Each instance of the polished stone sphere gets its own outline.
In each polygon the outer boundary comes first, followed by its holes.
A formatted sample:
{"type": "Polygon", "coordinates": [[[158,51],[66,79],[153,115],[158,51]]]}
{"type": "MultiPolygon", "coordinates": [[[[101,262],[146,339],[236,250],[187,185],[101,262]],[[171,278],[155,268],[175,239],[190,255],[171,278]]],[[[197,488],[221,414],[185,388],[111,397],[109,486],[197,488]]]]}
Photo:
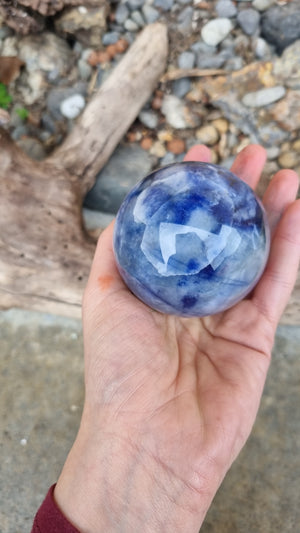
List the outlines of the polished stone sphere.
{"type": "Polygon", "coordinates": [[[249,186],[229,171],[212,164],[197,162],[184,162],[170,165],[153,172],[134,187],[124,200],[117,215],[114,232],[114,252],[119,271],[126,284],[135,295],[152,308],[165,313],[183,316],[203,316],[216,313],[231,307],[251,291],[263,272],[269,253],[269,229],[264,208],[249,186]]]}

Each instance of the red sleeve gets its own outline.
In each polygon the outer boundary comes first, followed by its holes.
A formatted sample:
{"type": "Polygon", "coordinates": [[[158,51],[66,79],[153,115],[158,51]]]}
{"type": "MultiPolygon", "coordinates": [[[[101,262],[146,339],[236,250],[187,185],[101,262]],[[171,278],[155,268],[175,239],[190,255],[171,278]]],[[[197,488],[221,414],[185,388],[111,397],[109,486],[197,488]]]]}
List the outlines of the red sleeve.
{"type": "Polygon", "coordinates": [[[63,515],[57,506],[54,500],[53,494],[55,486],[54,484],[49,490],[46,497],[38,511],[35,517],[31,533],[80,533],[75,527],[71,525],[68,521],[63,515]]]}

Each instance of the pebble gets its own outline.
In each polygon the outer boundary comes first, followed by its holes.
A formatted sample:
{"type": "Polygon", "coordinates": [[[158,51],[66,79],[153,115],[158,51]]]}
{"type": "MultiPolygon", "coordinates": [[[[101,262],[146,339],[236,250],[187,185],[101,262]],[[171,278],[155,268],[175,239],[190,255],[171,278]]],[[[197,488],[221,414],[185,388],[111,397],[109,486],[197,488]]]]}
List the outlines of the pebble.
{"type": "Polygon", "coordinates": [[[166,149],[163,143],[158,140],[154,142],[149,151],[150,154],[158,158],[163,158],[166,154],[166,149]]]}
{"type": "Polygon", "coordinates": [[[230,0],[219,0],[217,3],[215,8],[219,18],[231,18],[236,16],[237,12],[237,8],[235,4],[230,0]]]}
{"type": "Polygon", "coordinates": [[[280,154],[278,161],[281,168],[293,168],[299,163],[299,159],[296,153],[291,151],[287,151],[280,154]]]}
{"type": "Polygon", "coordinates": [[[115,31],[111,31],[113,32],[108,32],[103,35],[102,39],[102,43],[104,46],[108,46],[109,45],[114,44],[118,41],[120,37],[120,33],[115,31]]]}
{"type": "Polygon", "coordinates": [[[284,97],[286,91],[285,87],[281,86],[277,86],[273,87],[267,88],[253,92],[250,92],[244,95],[242,99],[243,104],[248,107],[252,107],[256,108],[259,107],[263,107],[273,103],[279,100],[284,97]]]}
{"type": "Polygon", "coordinates": [[[178,58],[178,67],[181,69],[192,69],[195,65],[195,60],[196,58],[194,52],[190,51],[185,51],[181,53],[178,58]]]}
{"type": "Polygon", "coordinates": [[[200,128],[196,131],[196,137],[200,142],[209,146],[211,146],[217,143],[219,139],[219,134],[217,130],[213,125],[209,124],[200,128]]]}
{"type": "Polygon", "coordinates": [[[300,139],[298,139],[292,143],[292,146],[293,150],[294,150],[299,153],[300,153],[300,139]]]}
{"type": "Polygon", "coordinates": [[[140,11],[133,11],[131,14],[131,19],[137,24],[139,28],[141,28],[145,25],[145,21],[140,11]]]}
{"type": "Polygon", "coordinates": [[[75,94],[71,96],[62,101],[60,105],[60,110],[63,116],[71,120],[77,118],[85,107],[85,100],[81,94],[75,94]]]}
{"type": "Polygon", "coordinates": [[[176,155],[178,155],[184,153],[186,148],[184,140],[178,138],[174,138],[167,143],[167,150],[172,153],[176,155]]]}
{"type": "Polygon", "coordinates": [[[255,55],[258,59],[262,59],[267,60],[271,58],[272,54],[271,48],[270,47],[268,43],[262,37],[258,37],[253,43],[253,50],[255,54],[255,55]]]}
{"type": "Polygon", "coordinates": [[[204,42],[208,45],[212,46],[216,46],[224,40],[233,28],[233,24],[229,18],[217,18],[210,21],[204,25],[201,32],[201,36],[204,42]]]}
{"type": "Polygon", "coordinates": [[[138,31],[139,27],[137,23],[131,19],[130,18],[126,20],[124,24],[125,29],[131,32],[135,32],[138,31]]]}
{"type": "Polygon", "coordinates": [[[237,20],[238,22],[245,34],[252,36],[253,35],[257,32],[259,26],[260,20],[260,16],[258,12],[254,9],[249,8],[247,9],[242,10],[238,13],[237,20]]]}
{"type": "Polygon", "coordinates": [[[173,7],[174,1],[175,0],[154,0],[154,6],[157,7],[161,8],[164,11],[169,11],[173,7]]]}
{"type": "Polygon", "coordinates": [[[281,6],[274,5],[269,9],[264,12],[262,19],[262,29],[261,34],[269,43],[274,45],[279,55],[288,46],[300,38],[300,9],[299,2],[293,2],[289,4],[281,6]]]}
{"type": "Polygon", "coordinates": [[[191,89],[191,79],[189,78],[184,77],[174,81],[172,84],[172,93],[179,98],[183,98],[188,94],[191,89]]]}
{"type": "Polygon", "coordinates": [[[125,4],[121,3],[119,4],[118,5],[115,14],[115,19],[117,24],[122,25],[124,24],[127,19],[129,15],[129,10],[125,4]]]}
{"type": "Polygon", "coordinates": [[[159,120],[158,115],[153,111],[143,110],[139,113],[138,117],[141,123],[145,126],[150,129],[155,129],[158,125],[159,120]]]}
{"type": "Polygon", "coordinates": [[[228,129],[229,129],[229,125],[227,120],[223,118],[219,118],[212,121],[212,124],[213,126],[220,134],[227,133],[228,129]]]}
{"type": "Polygon", "coordinates": [[[80,78],[83,80],[89,80],[91,76],[92,72],[92,68],[85,60],[81,59],[79,59],[77,64],[80,78]]]}
{"type": "Polygon", "coordinates": [[[158,11],[150,5],[146,4],[142,7],[142,13],[144,17],[146,22],[149,24],[156,22],[160,15],[158,11]]]}
{"type": "Polygon", "coordinates": [[[144,3],[145,0],[127,0],[128,5],[131,10],[133,11],[142,7],[144,3]]]}
{"type": "Polygon", "coordinates": [[[169,125],[176,129],[184,129],[189,127],[186,119],[185,106],[181,99],[180,99],[174,95],[165,95],[162,104],[161,110],[165,117],[169,125]]]}
{"type": "Polygon", "coordinates": [[[253,7],[259,11],[264,11],[268,9],[273,5],[275,4],[276,0],[253,0],[252,5],[253,7]]]}
{"type": "Polygon", "coordinates": [[[140,145],[145,151],[146,149],[148,152],[153,144],[153,141],[151,137],[145,137],[141,140],[140,145]]]}
{"type": "Polygon", "coordinates": [[[178,16],[178,22],[177,27],[180,32],[184,34],[188,33],[192,31],[192,26],[194,10],[191,6],[187,6],[178,16]]]}

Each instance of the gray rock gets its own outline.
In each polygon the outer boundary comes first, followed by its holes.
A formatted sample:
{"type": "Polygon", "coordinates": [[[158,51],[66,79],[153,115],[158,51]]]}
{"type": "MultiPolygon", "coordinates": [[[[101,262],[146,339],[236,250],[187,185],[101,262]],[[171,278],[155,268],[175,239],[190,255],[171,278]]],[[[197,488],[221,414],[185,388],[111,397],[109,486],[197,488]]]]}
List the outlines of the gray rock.
{"type": "Polygon", "coordinates": [[[195,54],[191,51],[185,51],[181,53],[178,58],[178,67],[181,69],[191,69],[194,67],[195,63],[195,58],[196,60],[195,54]]]}
{"type": "Polygon", "coordinates": [[[49,113],[45,112],[42,115],[41,120],[41,124],[44,129],[48,132],[53,135],[56,133],[57,133],[57,128],[55,120],[53,120],[53,119],[49,113]]]}
{"type": "Polygon", "coordinates": [[[125,29],[130,32],[135,32],[139,30],[139,27],[137,23],[131,19],[130,18],[125,21],[124,26],[125,29]]]}
{"type": "Polygon", "coordinates": [[[109,45],[114,44],[118,41],[120,37],[120,33],[116,31],[112,31],[105,33],[102,38],[102,43],[104,46],[108,46],[109,45]]]}
{"type": "Polygon", "coordinates": [[[133,11],[142,7],[145,2],[145,0],[127,0],[127,1],[129,8],[133,11]]]}
{"type": "Polygon", "coordinates": [[[80,78],[86,81],[90,79],[92,72],[92,68],[87,62],[82,59],[79,59],[77,64],[80,78]]]}
{"type": "Polygon", "coordinates": [[[300,38],[300,9],[299,2],[295,3],[291,3],[283,6],[273,6],[264,13],[262,17],[262,24],[261,35],[266,41],[275,46],[278,53],[281,54],[284,49],[300,38]]]}
{"type": "Polygon", "coordinates": [[[262,59],[266,60],[270,59],[272,55],[272,51],[270,46],[262,37],[258,37],[253,43],[253,50],[255,54],[255,55],[258,59],[262,59]]]}
{"type": "Polygon", "coordinates": [[[184,98],[186,95],[191,89],[191,79],[189,78],[184,77],[177,80],[173,81],[172,86],[172,93],[179,98],[184,98]]]}
{"type": "Polygon", "coordinates": [[[127,146],[119,146],[114,153],[106,165],[98,175],[95,185],[87,194],[84,202],[84,206],[91,209],[108,213],[116,213],[120,206],[125,196],[138,181],[144,177],[151,171],[152,165],[152,160],[148,152],[135,145],[129,145],[127,146]]]}
{"type": "Polygon", "coordinates": [[[233,24],[229,18],[217,18],[211,20],[202,27],[201,36],[204,42],[208,45],[212,46],[216,46],[225,39],[230,32],[233,28],[233,24]]]}
{"type": "Polygon", "coordinates": [[[191,45],[190,49],[196,53],[196,54],[209,55],[214,55],[216,52],[217,51],[217,47],[215,46],[208,45],[201,40],[202,41],[197,41],[191,45]]]}
{"type": "Polygon", "coordinates": [[[159,120],[158,115],[154,111],[148,110],[143,110],[139,113],[138,117],[141,123],[145,126],[150,129],[154,129],[158,126],[159,120]]]}
{"type": "Polygon", "coordinates": [[[84,108],[85,106],[85,100],[81,94],[73,94],[62,101],[60,105],[60,110],[62,115],[68,119],[72,120],[78,117],[84,108]]]}
{"type": "Polygon", "coordinates": [[[160,14],[155,8],[150,5],[147,5],[147,4],[142,7],[142,13],[147,23],[149,24],[153,23],[159,18],[160,14]]]}
{"type": "Polygon", "coordinates": [[[194,12],[193,8],[191,6],[187,6],[187,7],[183,9],[181,13],[178,16],[177,20],[178,22],[177,27],[180,32],[184,34],[185,34],[191,31],[192,29],[193,14],[194,12]]]}
{"type": "Polygon", "coordinates": [[[136,10],[131,13],[131,19],[141,28],[145,25],[145,21],[140,11],[136,10]]]}
{"type": "Polygon", "coordinates": [[[217,13],[218,17],[223,18],[230,18],[235,17],[237,13],[237,9],[234,3],[230,0],[219,0],[217,3],[215,8],[217,13]]]}
{"type": "Polygon", "coordinates": [[[259,27],[260,20],[260,16],[258,12],[254,9],[249,8],[247,9],[242,10],[238,13],[237,20],[238,22],[243,31],[248,35],[254,35],[258,29],[259,27]]]}
{"type": "Polygon", "coordinates": [[[161,8],[164,11],[168,11],[172,9],[174,2],[174,0],[154,0],[154,6],[157,7],[161,8]]]}
{"type": "Polygon", "coordinates": [[[129,10],[125,4],[118,4],[118,6],[115,13],[115,19],[117,24],[123,25],[127,19],[129,15],[129,10]]]}
{"type": "Polygon", "coordinates": [[[248,107],[258,108],[259,107],[263,107],[273,103],[279,100],[284,97],[286,91],[285,87],[281,86],[274,86],[276,87],[265,88],[254,92],[250,92],[244,95],[242,99],[243,104],[248,107]]]}
{"type": "Polygon", "coordinates": [[[223,50],[218,54],[214,55],[198,54],[197,59],[197,67],[201,69],[210,69],[208,68],[216,69],[220,68],[224,65],[225,61],[227,61],[231,58],[232,54],[230,50],[223,50]]]}

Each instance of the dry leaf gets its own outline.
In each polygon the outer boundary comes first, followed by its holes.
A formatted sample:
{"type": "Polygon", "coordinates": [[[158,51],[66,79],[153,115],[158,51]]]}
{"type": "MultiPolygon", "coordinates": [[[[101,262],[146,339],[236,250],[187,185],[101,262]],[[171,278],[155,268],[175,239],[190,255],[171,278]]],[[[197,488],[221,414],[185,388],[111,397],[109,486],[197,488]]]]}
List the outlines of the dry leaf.
{"type": "Polygon", "coordinates": [[[18,77],[20,72],[21,67],[25,64],[18,57],[12,56],[8,56],[6,57],[0,57],[0,82],[4,84],[4,85],[8,85],[18,77]]]}

